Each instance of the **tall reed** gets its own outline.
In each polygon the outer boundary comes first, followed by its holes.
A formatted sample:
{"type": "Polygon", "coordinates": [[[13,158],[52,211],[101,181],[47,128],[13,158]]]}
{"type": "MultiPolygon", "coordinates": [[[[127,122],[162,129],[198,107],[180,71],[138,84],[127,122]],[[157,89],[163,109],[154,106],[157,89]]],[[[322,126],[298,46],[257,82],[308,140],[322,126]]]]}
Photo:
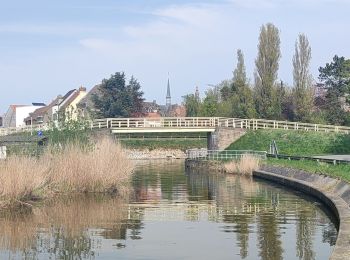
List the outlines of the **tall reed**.
{"type": "Polygon", "coordinates": [[[0,208],[16,207],[20,205],[30,205],[30,202],[37,198],[42,198],[54,193],[104,193],[117,192],[120,194],[127,192],[128,180],[133,170],[133,165],[124,152],[120,144],[116,143],[110,139],[106,138],[99,141],[93,146],[86,147],[75,144],[69,144],[59,149],[49,149],[39,158],[34,158],[26,156],[12,156],[5,160],[0,162],[0,208]]]}
{"type": "Polygon", "coordinates": [[[51,168],[52,182],[54,189],[60,192],[107,192],[122,191],[133,169],[133,165],[124,152],[121,145],[108,138],[106,138],[98,141],[94,147],[85,149],[79,146],[72,144],[65,146],[62,151],[57,154],[51,154],[51,168]]]}
{"type": "Polygon", "coordinates": [[[26,201],[30,201],[36,198],[43,196],[47,189],[47,186],[50,181],[50,166],[46,164],[40,159],[29,157],[12,156],[4,161],[0,161],[0,207],[15,207],[26,204],[26,201]]]}
{"type": "Polygon", "coordinates": [[[225,169],[226,172],[231,173],[235,173],[245,175],[252,175],[253,171],[259,169],[260,159],[254,156],[246,154],[242,156],[239,160],[229,162],[224,165],[225,169]]]}

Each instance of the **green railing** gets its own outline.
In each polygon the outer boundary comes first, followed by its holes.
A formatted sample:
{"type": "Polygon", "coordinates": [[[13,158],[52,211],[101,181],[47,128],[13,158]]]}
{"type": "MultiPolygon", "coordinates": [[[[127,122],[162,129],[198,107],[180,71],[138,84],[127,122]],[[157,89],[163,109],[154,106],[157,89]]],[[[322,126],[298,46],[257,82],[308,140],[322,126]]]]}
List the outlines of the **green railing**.
{"type": "Polygon", "coordinates": [[[196,149],[191,149],[186,151],[186,155],[187,159],[196,160],[224,160],[222,161],[229,160],[236,160],[246,155],[250,155],[257,158],[265,160],[267,157],[267,152],[263,151],[245,150],[216,150],[196,149]]]}

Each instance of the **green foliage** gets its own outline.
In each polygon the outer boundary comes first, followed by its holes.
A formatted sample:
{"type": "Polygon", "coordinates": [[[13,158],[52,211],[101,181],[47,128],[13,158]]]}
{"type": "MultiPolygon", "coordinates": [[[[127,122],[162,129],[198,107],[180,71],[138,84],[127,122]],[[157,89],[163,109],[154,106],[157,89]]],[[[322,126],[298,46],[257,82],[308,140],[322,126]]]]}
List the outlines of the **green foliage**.
{"type": "Polygon", "coordinates": [[[189,117],[196,117],[200,115],[200,109],[201,103],[199,99],[193,94],[188,94],[183,97],[184,101],[183,102],[186,108],[186,115],[189,117]]]}
{"type": "Polygon", "coordinates": [[[49,130],[44,132],[44,135],[48,137],[49,143],[52,147],[63,146],[73,143],[83,146],[90,146],[90,137],[91,131],[88,122],[84,120],[78,119],[75,120],[70,117],[63,114],[59,117],[60,121],[56,122],[52,122],[49,130]]]}
{"type": "Polygon", "coordinates": [[[345,181],[350,182],[350,174],[349,176],[350,169],[350,165],[348,164],[335,165],[323,163],[321,163],[314,161],[309,161],[305,160],[299,161],[292,161],[281,159],[275,159],[269,158],[265,163],[269,165],[272,165],[286,167],[303,170],[312,173],[322,174],[327,175],[333,177],[339,178],[345,181]]]}
{"type": "Polygon", "coordinates": [[[201,116],[207,117],[211,117],[219,115],[218,114],[218,106],[219,102],[218,97],[213,91],[208,91],[206,96],[201,106],[200,112],[201,116]]]}
{"type": "Polygon", "coordinates": [[[175,139],[171,140],[167,139],[163,140],[162,139],[158,140],[146,140],[148,139],[141,140],[137,140],[131,139],[129,140],[123,140],[119,141],[127,148],[134,149],[149,149],[151,150],[163,148],[164,149],[178,149],[184,151],[188,149],[195,148],[206,148],[207,146],[207,140],[205,139],[175,139]]]}
{"type": "Polygon", "coordinates": [[[327,112],[327,118],[330,123],[335,124],[344,124],[346,120],[347,114],[343,108],[344,105],[349,104],[348,96],[350,93],[350,60],[347,60],[343,57],[339,57],[336,55],[331,63],[327,63],[325,67],[320,67],[319,70],[320,73],[319,78],[322,82],[324,82],[327,88],[327,92],[325,106],[324,108],[327,112]]]}
{"type": "Polygon", "coordinates": [[[310,72],[311,50],[308,39],[305,34],[300,34],[295,44],[295,53],[293,59],[293,75],[294,83],[293,94],[294,114],[295,120],[305,122],[310,121],[310,118],[313,106],[313,97],[312,80],[312,76],[310,72]]]}
{"type": "Polygon", "coordinates": [[[267,151],[272,140],[276,141],[280,154],[305,156],[310,155],[337,154],[350,154],[350,135],[333,133],[299,131],[283,130],[257,130],[247,132],[244,136],[228,147],[227,150],[256,150],[267,151]]]}
{"type": "Polygon", "coordinates": [[[103,118],[126,117],[134,117],[142,115],[143,93],[141,90],[141,86],[137,80],[132,76],[128,84],[126,84],[126,75],[122,72],[117,72],[108,79],[103,79],[100,89],[100,93],[93,96],[93,100],[98,116],[103,118]]]}
{"type": "Polygon", "coordinates": [[[255,62],[256,67],[255,80],[255,96],[256,108],[259,114],[262,118],[273,119],[281,118],[281,107],[278,98],[278,92],[276,82],[278,73],[279,63],[281,56],[279,30],[273,24],[269,23],[262,26],[260,32],[258,48],[258,56],[255,62]]]}

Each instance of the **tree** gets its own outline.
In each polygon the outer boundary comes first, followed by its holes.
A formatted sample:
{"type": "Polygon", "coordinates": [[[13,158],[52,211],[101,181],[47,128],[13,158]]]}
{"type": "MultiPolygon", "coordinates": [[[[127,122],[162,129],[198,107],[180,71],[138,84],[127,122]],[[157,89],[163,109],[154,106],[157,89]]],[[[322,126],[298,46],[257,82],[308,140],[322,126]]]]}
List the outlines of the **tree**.
{"type": "Polygon", "coordinates": [[[256,113],[254,106],[253,95],[252,97],[252,92],[249,86],[248,80],[246,75],[246,71],[243,52],[239,48],[237,51],[237,66],[233,72],[232,88],[231,92],[232,92],[231,102],[233,106],[232,112],[232,116],[244,118],[251,118],[255,117],[256,113]]]}
{"type": "Polygon", "coordinates": [[[94,95],[92,99],[97,112],[97,116],[102,117],[127,117],[138,116],[142,114],[143,94],[141,87],[137,80],[132,76],[127,86],[126,84],[126,77],[124,72],[117,72],[108,79],[104,79],[101,84],[99,93],[94,95]]]}
{"type": "Polygon", "coordinates": [[[200,112],[201,116],[210,117],[214,116],[218,116],[220,99],[220,94],[217,87],[216,86],[212,88],[207,90],[206,93],[206,97],[205,97],[201,106],[200,112]]]}
{"type": "Polygon", "coordinates": [[[186,116],[191,117],[195,117],[199,116],[201,103],[199,98],[198,98],[193,94],[188,94],[183,97],[184,101],[183,102],[186,108],[186,116]]]}
{"type": "Polygon", "coordinates": [[[312,80],[312,76],[310,72],[311,50],[308,39],[305,34],[300,34],[295,44],[295,53],[293,59],[293,81],[294,79],[293,97],[294,115],[296,120],[301,121],[309,121],[313,106],[314,99],[313,98],[312,80]]]}
{"type": "Polygon", "coordinates": [[[269,23],[262,26],[260,32],[258,48],[258,55],[255,61],[256,68],[255,79],[255,99],[257,111],[261,117],[274,119],[280,117],[281,113],[281,109],[278,103],[276,83],[279,66],[279,61],[281,57],[279,30],[273,24],[269,23]]]}
{"type": "Polygon", "coordinates": [[[143,93],[141,90],[141,86],[139,82],[132,76],[127,87],[126,87],[129,98],[130,96],[129,108],[131,108],[130,115],[134,117],[139,117],[143,115],[143,103],[144,99],[143,97],[143,93]]]}
{"type": "Polygon", "coordinates": [[[350,93],[350,60],[347,60],[343,57],[339,57],[335,55],[332,63],[327,63],[325,67],[320,67],[319,70],[320,73],[319,78],[325,85],[327,89],[326,99],[326,103],[325,108],[327,112],[327,117],[329,122],[335,124],[344,124],[345,120],[347,119],[347,115],[344,109],[345,106],[349,104],[348,97],[350,93]]]}

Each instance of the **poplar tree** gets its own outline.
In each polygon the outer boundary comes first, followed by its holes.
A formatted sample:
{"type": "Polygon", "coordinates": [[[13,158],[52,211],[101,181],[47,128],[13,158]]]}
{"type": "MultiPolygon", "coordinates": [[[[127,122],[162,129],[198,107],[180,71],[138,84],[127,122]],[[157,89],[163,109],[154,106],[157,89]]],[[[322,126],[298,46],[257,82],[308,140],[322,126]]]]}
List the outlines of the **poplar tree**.
{"type": "Polygon", "coordinates": [[[296,120],[301,121],[309,121],[312,112],[313,106],[313,95],[312,80],[312,76],[310,72],[311,50],[307,36],[303,34],[300,34],[295,44],[295,53],[293,59],[293,78],[294,82],[293,91],[293,104],[294,116],[296,120]]]}
{"type": "Polygon", "coordinates": [[[258,55],[255,61],[256,68],[255,79],[255,99],[257,111],[261,118],[276,119],[281,116],[281,105],[279,104],[278,91],[276,84],[277,76],[278,78],[279,61],[281,57],[279,29],[271,23],[262,26],[260,32],[258,48],[258,55]]]}
{"type": "Polygon", "coordinates": [[[256,113],[254,106],[254,103],[251,88],[250,90],[248,79],[246,75],[246,71],[243,52],[239,48],[237,51],[237,66],[233,72],[232,89],[233,94],[231,100],[233,107],[233,116],[237,117],[246,118],[251,118],[255,117],[256,113]]]}

